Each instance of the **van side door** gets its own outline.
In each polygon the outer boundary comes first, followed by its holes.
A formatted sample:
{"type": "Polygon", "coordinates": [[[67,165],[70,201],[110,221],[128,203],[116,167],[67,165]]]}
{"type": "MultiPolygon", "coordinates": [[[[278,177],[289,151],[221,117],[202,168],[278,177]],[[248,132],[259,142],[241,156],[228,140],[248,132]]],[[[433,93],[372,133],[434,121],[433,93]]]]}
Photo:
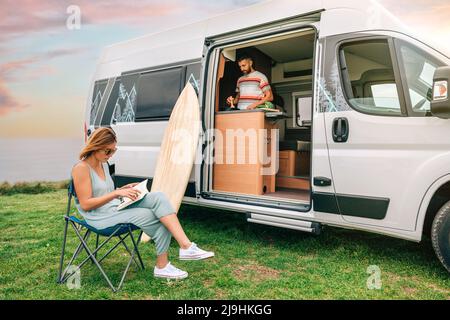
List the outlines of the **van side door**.
{"type": "Polygon", "coordinates": [[[327,105],[325,112],[325,127],[333,179],[339,210],[344,220],[351,224],[364,225],[368,228],[381,227],[413,231],[416,227],[418,210],[426,190],[439,174],[437,169],[426,169],[425,164],[450,148],[449,141],[442,138],[450,134],[450,127],[443,120],[432,116],[429,110],[431,96],[430,94],[433,72],[442,62],[412,42],[402,40],[385,33],[370,33],[346,34],[325,39],[325,55],[323,72],[320,80],[323,87],[323,94],[332,97],[333,103],[327,105]]]}

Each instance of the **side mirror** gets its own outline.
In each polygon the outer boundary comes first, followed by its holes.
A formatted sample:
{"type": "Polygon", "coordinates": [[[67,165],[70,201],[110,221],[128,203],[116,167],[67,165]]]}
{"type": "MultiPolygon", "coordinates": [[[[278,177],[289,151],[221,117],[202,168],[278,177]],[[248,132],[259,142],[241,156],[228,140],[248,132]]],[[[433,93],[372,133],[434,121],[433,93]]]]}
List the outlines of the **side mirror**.
{"type": "Polygon", "coordinates": [[[433,81],[433,98],[431,102],[431,113],[435,116],[445,119],[450,119],[450,101],[448,93],[448,86],[450,78],[450,66],[446,66],[437,68],[434,74],[433,81]]]}

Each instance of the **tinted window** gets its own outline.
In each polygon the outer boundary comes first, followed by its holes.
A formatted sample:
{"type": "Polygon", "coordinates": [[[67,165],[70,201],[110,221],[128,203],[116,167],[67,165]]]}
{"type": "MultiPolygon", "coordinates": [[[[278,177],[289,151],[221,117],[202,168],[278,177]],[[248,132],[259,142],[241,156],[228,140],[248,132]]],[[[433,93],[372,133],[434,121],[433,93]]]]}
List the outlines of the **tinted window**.
{"type": "Polygon", "coordinates": [[[159,118],[165,118],[169,117],[176,101],[181,91],[181,86],[183,82],[184,74],[183,72],[184,68],[180,67],[167,70],[157,71],[141,74],[138,82],[137,99],[137,105],[136,120],[143,120],[159,118]]]}
{"type": "Polygon", "coordinates": [[[399,96],[388,42],[382,39],[380,40],[372,40],[362,41],[345,44],[340,48],[340,62],[345,94],[349,102],[353,108],[362,112],[367,113],[383,115],[400,115],[401,113],[399,96]]]}

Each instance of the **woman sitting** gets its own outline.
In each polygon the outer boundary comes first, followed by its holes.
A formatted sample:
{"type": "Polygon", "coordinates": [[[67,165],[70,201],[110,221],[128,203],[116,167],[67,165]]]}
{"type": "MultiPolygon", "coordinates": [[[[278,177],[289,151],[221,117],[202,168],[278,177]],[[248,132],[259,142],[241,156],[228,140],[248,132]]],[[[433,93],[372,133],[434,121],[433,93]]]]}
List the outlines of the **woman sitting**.
{"type": "Polygon", "coordinates": [[[188,273],[177,268],[168,261],[168,251],[172,235],[180,245],[179,256],[180,260],[199,260],[213,257],[215,253],[202,250],[187,237],[174,210],[165,194],[161,192],[150,192],[142,199],[122,210],[117,210],[118,205],[122,202],[118,198],[125,197],[136,199],[140,192],[133,188],[138,183],[132,183],[115,190],[113,181],[109,173],[107,162],[116,150],[117,139],[113,130],[109,128],[99,128],[92,135],[80,154],[80,162],[73,167],[72,176],[76,192],[75,203],[80,213],[89,225],[97,229],[103,229],[123,223],[129,223],[138,227],[153,239],[156,245],[157,254],[156,265],[154,269],[154,277],[177,279],[187,278],[188,273]]]}

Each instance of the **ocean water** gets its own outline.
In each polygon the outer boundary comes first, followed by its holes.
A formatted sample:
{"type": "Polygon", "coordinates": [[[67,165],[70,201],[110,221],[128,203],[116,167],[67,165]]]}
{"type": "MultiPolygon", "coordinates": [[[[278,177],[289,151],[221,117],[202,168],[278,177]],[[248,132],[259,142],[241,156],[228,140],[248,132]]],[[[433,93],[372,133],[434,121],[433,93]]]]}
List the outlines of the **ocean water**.
{"type": "Polygon", "coordinates": [[[60,138],[54,139],[26,138],[0,139],[0,183],[6,181],[11,183],[22,182],[45,181],[59,181],[69,179],[72,166],[78,161],[78,155],[84,143],[83,138],[60,138]]]}

